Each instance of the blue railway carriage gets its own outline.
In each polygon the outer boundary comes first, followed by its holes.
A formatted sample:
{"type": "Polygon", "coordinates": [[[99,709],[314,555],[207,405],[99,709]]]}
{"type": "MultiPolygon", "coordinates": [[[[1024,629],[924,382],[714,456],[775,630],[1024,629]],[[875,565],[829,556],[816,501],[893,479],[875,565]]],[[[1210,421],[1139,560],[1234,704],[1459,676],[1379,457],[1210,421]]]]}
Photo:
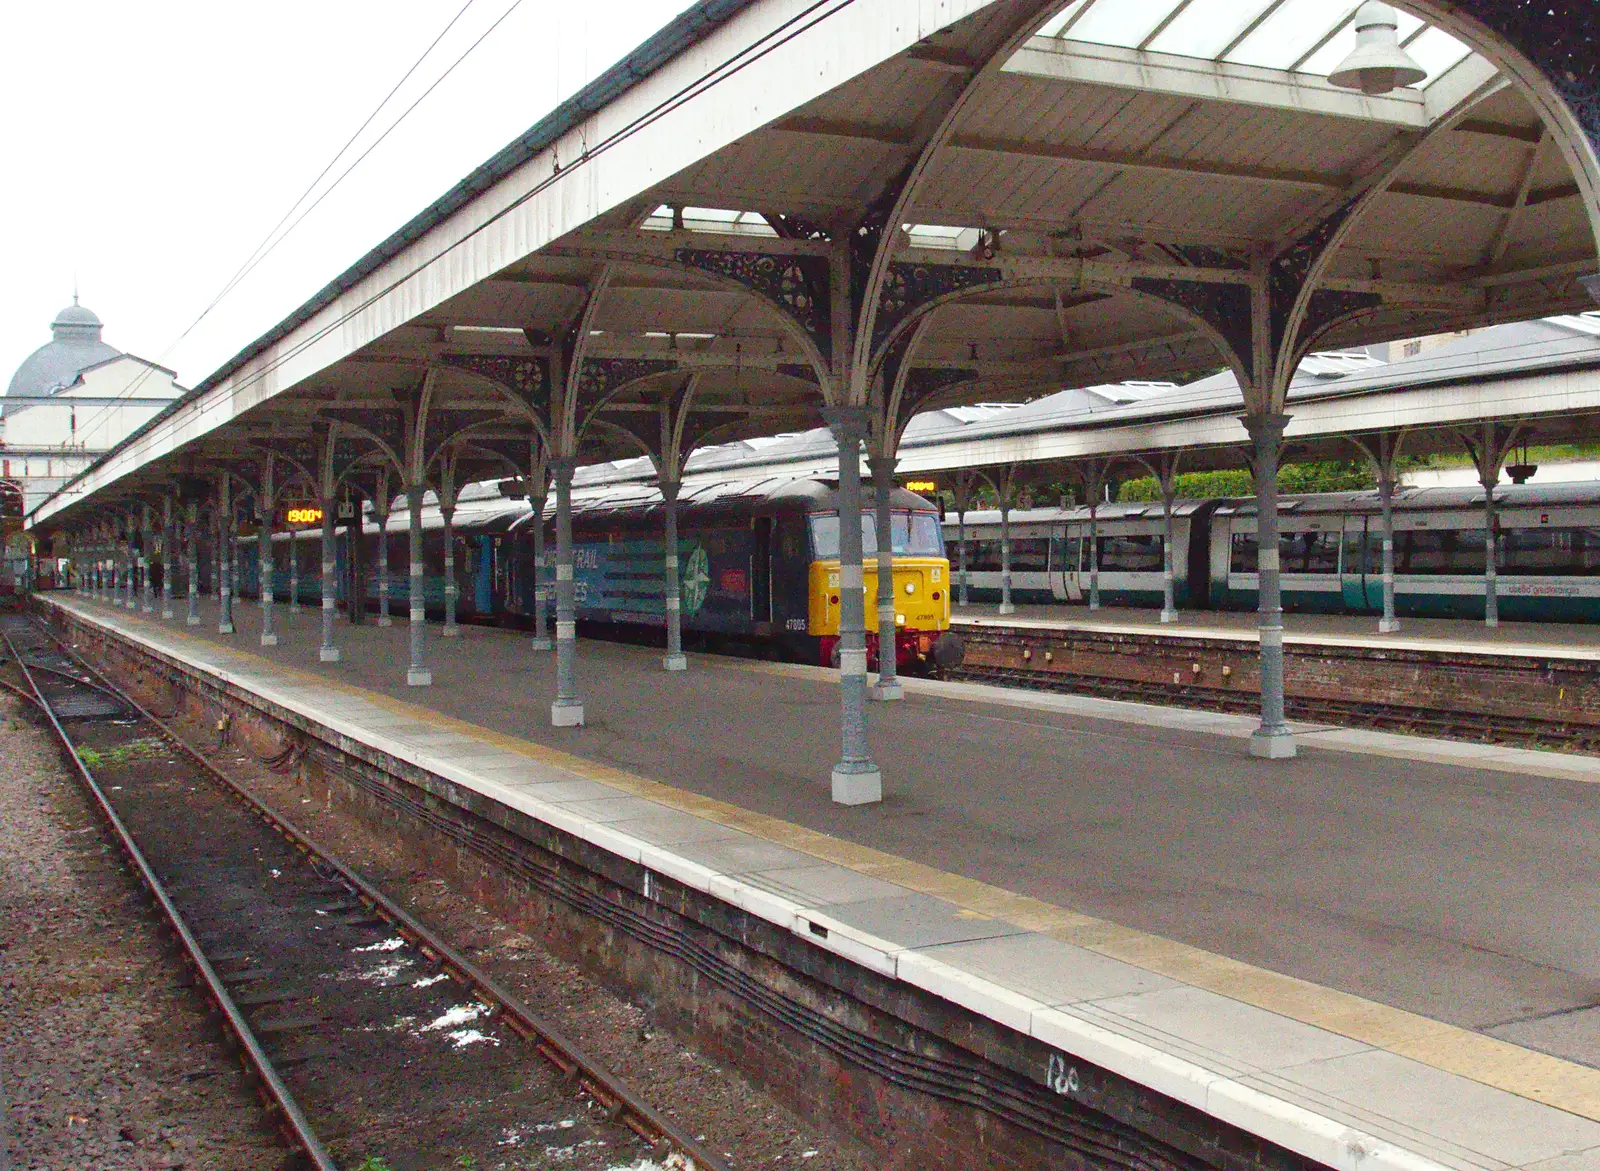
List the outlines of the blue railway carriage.
{"type": "MultiPolygon", "coordinates": [[[[1500,616],[1506,620],[1600,622],[1600,484],[1506,486],[1496,490],[1497,588],[1500,616]]],[[[1284,500],[1280,537],[1285,610],[1376,615],[1382,610],[1382,520],[1376,492],[1294,497],[1284,500]]],[[[1486,547],[1482,488],[1435,488],[1397,491],[1394,503],[1396,610],[1402,616],[1482,619],[1484,615],[1486,547]]],[[[1217,509],[1211,535],[1212,603],[1220,608],[1252,609],[1256,606],[1256,519],[1253,501],[1232,501],[1217,509]]]]}
{"type": "MultiPolygon", "coordinates": [[[[1012,598],[1018,604],[1074,603],[1088,599],[1092,564],[1099,563],[1101,600],[1108,606],[1159,607],[1163,601],[1164,522],[1160,503],[1104,504],[1097,509],[1097,540],[1092,540],[1088,508],[1012,511],[1011,516],[1012,598]]],[[[1179,607],[1203,608],[1209,605],[1209,517],[1219,503],[1215,501],[1177,501],[1173,510],[1175,597],[1179,607]]],[[[998,510],[966,513],[965,548],[972,600],[998,602],[1001,592],[1001,525],[998,510]]],[[[943,527],[958,588],[961,570],[961,525],[954,513],[947,513],[943,527]]]]}

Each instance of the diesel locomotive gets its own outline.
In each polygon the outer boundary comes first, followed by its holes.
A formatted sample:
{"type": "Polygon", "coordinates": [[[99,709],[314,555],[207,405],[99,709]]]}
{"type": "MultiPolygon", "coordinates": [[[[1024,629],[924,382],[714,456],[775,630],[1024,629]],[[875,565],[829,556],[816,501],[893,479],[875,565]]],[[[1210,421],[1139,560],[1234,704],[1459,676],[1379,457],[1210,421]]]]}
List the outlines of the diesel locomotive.
{"type": "MultiPolygon", "coordinates": [[[[705,645],[730,644],[815,664],[836,664],[841,610],[837,490],[834,484],[813,478],[685,484],[678,501],[680,606],[685,637],[705,645]]],[[[664,501],[653,487],[636,482],[576,489],[573,495],[573,572],[577,619],[592,628],[664,628],[664,501]]],[[[554,505],[546,506],[546,567],[535,565],[534,514],[523,500],[484,495],[464,498],[453,517],[459,619],[531,627],[542,582],[547,613],[554,619],[554,505]]],[[[897,488],[891,497],[897,666],[910,672],[960,664],[963,645],[950,628],[949,571],[937,507],[918,495],[897,488]]],[[[298,586],[303,603],[320,598],[320,529],[274,535],[274,597],[289,597],[291,554],[299,559],[298,586]]],[[[378,526],[369,520],[364,526],[357,573],[352,573],[346,526],[337,531],[337,598],[345,603],[356,578],[368,610],[379,606],[378,526]]],[[[430,615],[442,614],[444,603],[443,516],[431,506],[423,514],[424,599],[430,615]]],[[[388,518],[387,594],[396,614],[407,604],[409,585],[407,519],[403,511],[388,518]]],[[[876,663],[877,525],[871,512],[862,516],[869,659],[876,663]]],[[[243,537],[238,544],[240,596],[258,597],[256,542],[243,537]]]]}

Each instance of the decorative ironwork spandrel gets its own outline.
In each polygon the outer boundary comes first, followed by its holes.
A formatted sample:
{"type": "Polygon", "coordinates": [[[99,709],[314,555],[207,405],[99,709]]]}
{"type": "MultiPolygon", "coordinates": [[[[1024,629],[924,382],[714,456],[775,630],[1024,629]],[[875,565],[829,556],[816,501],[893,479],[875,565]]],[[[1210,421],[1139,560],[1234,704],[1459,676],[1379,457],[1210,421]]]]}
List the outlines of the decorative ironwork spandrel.
{"type": "Polygon", "coordinates": [[[615,391],[628,384],[644,378],[677,370],[679,363],[670,359],[636,358],[588,358],[583,361],[578,380],[578,399],[580,413],[604,401],[615,391]]]}
{"type": "Polygon", "coordinates": [[[365,434],[385,446],[396,460],[403,460],[405,451],[405,416],[400,407],[325,407],[318,412],[323,418],[343,422],[365,434]]]}
{"type": "Polygon", "coordinates": [[[1243,284],[1191,281],[1160,278],[1135,277],[1131,284],[1135,290],[1185,309],[1207,323],[1222,336],[1248,380],[1254,381],[1256,375],[1252,337],[1251,290],[1243,284]]]}
{"type": "Polygon", "coordinates": [[[540,356],[517,356],[449,354],[440,359],[443,365],[477,375],[502,387],[529,409],[542,425],[548,427],[551,416],[552,390],[548,358],[540,356]]]}
{"type": "Polygon", "coordinates": [[[826,258],[683,248],[675,251],[674,256],[679,263],[729,279],[759,294],[791,318],[813,343],[826,361],[832,358],[829,266],[826,258]]]}
{"type": "Polygon", "coordinates": [[[938,299],[976,287],[1001,283],[1004,275],[999,268],[894,261],[890,263],[873,328],[872,349],[875,354],[892,331],[917,310],[938,299]]]}

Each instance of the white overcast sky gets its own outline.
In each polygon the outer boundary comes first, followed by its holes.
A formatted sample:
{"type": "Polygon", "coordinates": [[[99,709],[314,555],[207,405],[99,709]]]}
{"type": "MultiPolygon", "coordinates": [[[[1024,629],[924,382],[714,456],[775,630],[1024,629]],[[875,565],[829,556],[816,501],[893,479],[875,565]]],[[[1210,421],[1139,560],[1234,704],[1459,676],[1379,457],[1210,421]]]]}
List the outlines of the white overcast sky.
{"type": "Polygon", "coordinates": [[[0,290],[0,388],[28,353],[49,340],[48,324],[79,284],[82,302],[102,317],[107,343],[176,369],[184,385],[193,385],[283,317],[475,167],[688,6],[680,0],[476,0],[347,156],[353,158],[499,18],[506,18],[184,342],[169,350],[259,242],[467,0],[276,0],[271,5],[185,0],[78,0],[7,6],[0,56],[0,155],[5,162],[0,211],[8,236],[0,290]]]}

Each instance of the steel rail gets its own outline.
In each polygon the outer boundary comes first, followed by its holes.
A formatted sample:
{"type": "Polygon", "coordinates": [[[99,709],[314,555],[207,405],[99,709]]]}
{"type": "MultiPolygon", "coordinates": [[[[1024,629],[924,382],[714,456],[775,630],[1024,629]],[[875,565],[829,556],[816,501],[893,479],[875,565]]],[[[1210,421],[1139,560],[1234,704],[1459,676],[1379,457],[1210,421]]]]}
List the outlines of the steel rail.
{"type": "Polygon", "coordinates": [[[81,667],[97,677],[110,692],[148,720],[232,794],[296,848],[336,874],[365,905],[395,926],[398,932],[470,988],[518,1035],[532,1042],[536,1051],[612,1117],[641,1137],[658,1157],[677,1153],[683,1171],[730,1171],[727,1165],[672,1122],[659,1114],[627,1085],[510,991],[347,865],[320,843],[237,783],[176,732],[41,624],[42,632],[81,667]]]}
{"type": "MultiPolygon", "coordinates": [[[[73,764],[117,838],[120,847],[134,865],[218,1007],[230,1031],[235,1034],[248,1061],[294,1145],[300,1148],[317,1171],[338,1171],[337,1165],[319,1139],[205,954],[199,942],[89,768],[85,765],[26,661],[18,653],[8,634],[0,629],[0,638],[23,674],[39,706],[72,759],[73,764]]],[[[77,679],[71,682],[94,687],[77,679]]]]}

